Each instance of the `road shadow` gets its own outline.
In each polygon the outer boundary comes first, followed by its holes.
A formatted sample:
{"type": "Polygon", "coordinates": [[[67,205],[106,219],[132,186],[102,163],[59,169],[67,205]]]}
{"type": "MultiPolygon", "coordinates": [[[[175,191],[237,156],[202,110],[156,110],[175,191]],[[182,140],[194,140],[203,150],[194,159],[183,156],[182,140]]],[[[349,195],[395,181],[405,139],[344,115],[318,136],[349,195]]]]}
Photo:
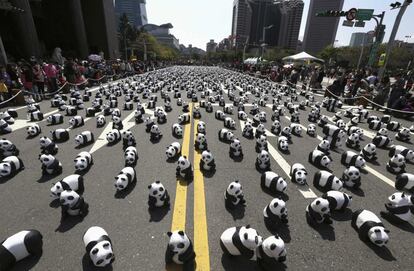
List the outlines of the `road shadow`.
{"type": "Polygon", "coordinates": [[[94,140],[92,141],[91,141],[87,143],[80,145],[76,146],[75,149],[81,149],[85,147],[89,146],[95,143],[95,140],[94,140]]]}
{"type": "Polygon", "coordinates": [[[178,155],[175,157],[171,158],[167,158],[166,161],[168,163],[177,163],[178,160],[180,156],[178,155]]]}
{"type": "Polygon", "coordinates": [[[79,216],[69,216],[69,215],[66,217],[61,219],[60,224],[55,230],[55,232],[59,232],[62,233],[66,232],[70,230],[78,224],[82,222],[83,221],[83,217],[79,216]]]}
{"type": "Polygon", "coordinates": [[[402,221],[394,217],[390,214],[387,212],[380,212],[381,217],[382,217],[386,220],[391,224],[396,227],[402,230],[407,232],[414,233],[414,227],[411,223],[404,221],[402,221]]]}
{"type": "Polygon", "coordinates": [[[238,156],[234,156],[230,151],[229,157],[230,155],[230,157],[233,161],[234,162],[241,162],[243,159],[243,155],[238,156]]]}
{"type": "Polygon", "coordinates": [[[386,247],[385,246],[381,247],[378,246],[374,244],[369,241],[365,241],[360,238],[363,243],[373,250],[376,255],[384,260],[389,261],[395,261],[397,260],[392,254],[390,250],[386,247]]]}
{"type": "Polygon", "coordinates": [[[221,260],[222,266],[225,271],[262,271],[262,270],[255,261],[253,261],[246,259],[242,257],[236,257],[225,254],[222,254],[221,260]]]}
{"type": "Polygon", "coordinates": [[[124,189],[120,191],[118,190],[115,192],[114,197],[117,199],[123,199],[129,195],[134,189],[137,183],[137,181],[134,181],[124,189]]]}
{"type": "Polygon", "coordinates": [[[225,204],[225,208],[232,216],[233,220],[240,220],[244,218],[245,212],[245,206],[241,204],[237,205],[239,206],[231,207],[227,206],[227,204],[225,204]]]}
{"type": "Polygon", "coordinates": [[[149,208],[148,207],[148,212],[150,216],[149,222],[159,222],[167,215],[170,210],[170,206],[163,206],[165,207],[149,208]]]}
{"type": "Polygon", "coordinates": [[[22,260],[17,262],[9,271],[26,271],[32,270],[39,261],[43,253],[42,251],[40,254],[36,255],[32,255],[22,260]]]}
{"type": "Polygon", "coordinates": [[[291,240],[291,238],[289,226],[288,224],[281,223],[277,225],[273,224],[271,224],[271,222],[265,219],[264,222],[267,229],[270,233],[274,235],[278,234],[283,240],[285,243],[289,243],[291,240]]]}
{"type": "Polygon", "coordinates": [[[323,223],[319,224],[310,220],[308,216],[306,214],[306,220],[309,226],[317,232],[318,232],[322,239],[325,240],[331,241],[335,241],[335,235],[334,228],[330,225],[323,223]]]}
{"type": "Polygon", "coordinates": [[[105,267],[98,267],[94,266],[89,257],[90,256],[85,253],[82,259],[82,270],[85,271],[112,271],[113,269],[113,268],[112,264],[109,265],[105,267]]]}
{"type": "Polygon", "coordinates": [[[263,192],[274,198],[279,198],[285,201],[286,203],[289,199],[289,196],[287,194],[278,191],[274,192],[268,188],[262,185],[261,184],[261,188],[263,192]]]}
{"type": "Polygon", "coordinates": [[[346,189],[355,195],[361,197],[365,197],[365,192],[360,188],[357,189],[349,187],[345,187],[346,189]]]}
{"type": "Polygon", "coordinates": [[[352,219],[352,215],[353,213],[351,209],[347,208],[345,210],[339,211],[332,211],[331,214],[331,218],[336,221],[350,221],[352,219]]]}
{"type": "Polygon", "coordinates": [[[211,178],[215,175],[216,171],[216,169],[214,169],[209,171],[201,170],[201,172],[205,178],[211,178]]]}
{"type": "Polygon", "coordinates": [[[61,171],[60,173],[51,175],[49,174],[43,175],[36,181],[39,183],[44,183],[49,181],[55,178],[56,177],[60,176],[62,173],[61,171]]]}

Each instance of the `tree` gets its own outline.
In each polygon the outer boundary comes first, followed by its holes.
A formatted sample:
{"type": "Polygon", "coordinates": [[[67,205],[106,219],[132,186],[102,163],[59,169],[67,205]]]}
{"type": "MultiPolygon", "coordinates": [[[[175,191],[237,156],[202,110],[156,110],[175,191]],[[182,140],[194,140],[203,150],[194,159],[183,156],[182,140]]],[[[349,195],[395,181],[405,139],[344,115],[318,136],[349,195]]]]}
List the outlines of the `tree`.
{"type": "Polygon", "coordinates": [[[129,23],[129,19],[125,13],[123,13],[120,18],[119,29],[118,28],[119,36],[119,40],[120,48],[123,48],[124,53],[124,57],[128,56],[127,55],[127,48],[130,44],[131,42],[135,41],[139,33],[136,28],[129,23]]]}

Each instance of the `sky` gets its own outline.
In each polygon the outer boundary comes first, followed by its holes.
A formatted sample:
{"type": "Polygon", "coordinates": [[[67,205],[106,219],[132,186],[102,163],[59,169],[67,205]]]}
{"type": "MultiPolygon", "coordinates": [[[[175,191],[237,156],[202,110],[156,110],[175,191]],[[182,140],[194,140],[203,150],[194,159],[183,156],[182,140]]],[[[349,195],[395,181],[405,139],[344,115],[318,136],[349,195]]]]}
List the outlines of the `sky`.
{"type": "MultiPolygon", "coordinates": [[[[180,42],[185,45],[191,44],[205,50],[206,44],[211,38],[218,42],[230,35],[231,31],[233,0],[147,0],[147,10],[148,22],[155,24],[171,23],[174,27],[171,31],[180,42]]],[[[388,41],[398,10],[390,10],[389,5],[397,0],[345,0],[343,10],[348,10],[353,7],[358,8],[375,9],[374,14],[380,14],[383,10],[385,13],[384,23],[386,26],[384,41],[388,41]]],[[[345,18],[341,18],[338,29],[335,46],[345,46],[349,44],[350,39],[352,32],[367,32],[374,29],[376,24],[374,20],[367,22],[364,28],[348,27],[342,26],[342,22],[345,18]]],[[[412,25],[414,21],[414,2],[407,9],[401,22],[397,35],[397,39],[404,40],[406,36],[412,36],[409,42],[414,42],[414,28],[412,25]]],[[[302,18],[301,28],[299,39],[303,40],[310,0],[304,0],[305,5],[302,18]]]]}

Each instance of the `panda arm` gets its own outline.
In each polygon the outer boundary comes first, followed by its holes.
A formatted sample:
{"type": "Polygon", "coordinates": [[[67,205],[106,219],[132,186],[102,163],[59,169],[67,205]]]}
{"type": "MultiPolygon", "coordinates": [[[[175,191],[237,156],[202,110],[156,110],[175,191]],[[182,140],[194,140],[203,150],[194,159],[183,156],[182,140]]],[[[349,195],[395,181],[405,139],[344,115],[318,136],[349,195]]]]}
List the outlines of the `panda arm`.
{"type": "Polygon", "coordinates": [[[154,208],[156,203],[156,198],[152,196],[149,196],[148,200],[148,204],[150,208],[154,208]]]}
{"type": "Polygon", "coordinates": [[[165,260],[166,264],[171,264],[173,261],[173,257],[174,255],[172,251],[167,247],[165,255],[165,260]]]}

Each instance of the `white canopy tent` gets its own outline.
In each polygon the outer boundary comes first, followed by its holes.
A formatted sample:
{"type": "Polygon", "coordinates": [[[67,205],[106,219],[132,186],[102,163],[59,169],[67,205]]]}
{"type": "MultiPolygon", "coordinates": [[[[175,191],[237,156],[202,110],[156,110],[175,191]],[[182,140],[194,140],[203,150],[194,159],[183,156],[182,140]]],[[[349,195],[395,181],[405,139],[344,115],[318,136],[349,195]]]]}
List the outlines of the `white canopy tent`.
{"type": "Polygon", "coordinates": [[[324,60],[317,58],[303,51],[303,52],[294,55],[288,56],[283,58],[284,61],[292,61],[290,62],[299,61],[313,61],[324,62],[324,60]]]}

